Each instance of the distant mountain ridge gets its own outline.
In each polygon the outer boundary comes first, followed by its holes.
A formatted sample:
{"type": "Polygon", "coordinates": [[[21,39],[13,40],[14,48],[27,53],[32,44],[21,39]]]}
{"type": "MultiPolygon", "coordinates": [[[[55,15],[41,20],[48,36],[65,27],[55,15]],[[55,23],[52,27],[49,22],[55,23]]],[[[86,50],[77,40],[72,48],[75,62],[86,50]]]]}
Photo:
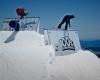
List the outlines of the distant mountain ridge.
{"type": "Polygon", "coordinates": [[[81,46],[82,48],[91,47],[100,47],[100,40],[80,40],[81,46]]]}
{"type": "Polygon", "coordinates": [[[80,40],[81,48],[85,50],[89,50],[93,52],[100,58],[100,40],[80,40]]]}

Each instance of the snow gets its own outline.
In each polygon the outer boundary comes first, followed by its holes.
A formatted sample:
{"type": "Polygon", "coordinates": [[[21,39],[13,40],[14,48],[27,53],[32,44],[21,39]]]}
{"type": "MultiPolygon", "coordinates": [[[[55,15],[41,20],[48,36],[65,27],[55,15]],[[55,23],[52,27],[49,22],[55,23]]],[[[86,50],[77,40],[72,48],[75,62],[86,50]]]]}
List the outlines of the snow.
{"type": "Polygon", "coordinates": [[[0,43],[0,80],[100,80],[100,59],[96,57],[93,53],[89,51],[85,51],[81,50],[76,53],[70,54],[63,56],[55,56],[54,54],[54,50],[52,45],[45,46],[44,40],[44,36],[37,33],[33,31],[20,31],[16,33],[14,32],[12,32],[12,36],[9,37],[13,39],[12,40],[7,37],[6,43],[0,43]]]}
{"type": "Polygon", "coordinates": [[[49,69],[48,73],[50,73],[49,77],[50,79],[51,80],[100,80],[100,61],[94,54],[89,51],[84,51],[80,50],[80,51],[77,52],[79,53],[76,53],[65,56],[61,57],[63,56],[56,57],[55,61],[51,64],[48,65],[49,69]]]}

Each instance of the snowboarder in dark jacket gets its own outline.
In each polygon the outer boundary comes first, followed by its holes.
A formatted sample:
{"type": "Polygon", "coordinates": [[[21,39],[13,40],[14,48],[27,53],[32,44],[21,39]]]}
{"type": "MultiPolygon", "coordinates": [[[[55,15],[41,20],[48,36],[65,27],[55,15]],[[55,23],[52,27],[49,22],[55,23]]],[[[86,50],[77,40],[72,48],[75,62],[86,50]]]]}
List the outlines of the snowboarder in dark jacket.
{"type": "Polygon", "coordinates": [[[68,28],[68,24],[70,28],[71,27],[70,24],[70,19],[74,18],[74,15],[67,15],[65,16],[64,17],[62,21],[58,26],[58,29],[60,29],[63,23],[64,24],[66,21],[65,30],[69,29],[68,28]]]}
{"type": "Polygon", "coordinates": [[[18,22],[14,20],[12,20],[9,22],[10,30],[11,28],[14,29],[15,31],[19,31],[20,26],[18,22]]]}

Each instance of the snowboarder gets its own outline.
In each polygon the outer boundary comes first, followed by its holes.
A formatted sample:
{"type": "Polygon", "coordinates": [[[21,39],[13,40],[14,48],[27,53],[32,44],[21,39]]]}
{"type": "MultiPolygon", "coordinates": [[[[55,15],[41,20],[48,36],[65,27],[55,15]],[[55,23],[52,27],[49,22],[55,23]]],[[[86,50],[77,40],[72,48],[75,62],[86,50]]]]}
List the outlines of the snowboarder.
{"type": "Polygon", "coordinates": [[[28,13],[26,13],[24,8],[17,8],[16,11],[18,15],[19,17],[20,15],[20,19],[23,19],[25,15],[26,17],[28,15],[28,13]]]}
{"type": "Polygon", "coordinates": [[[61,23],[58,25],[58,29],[60,29],[62,25],[62,24],[66,22],[65,29],[66,31],[68,28],[68,24],[70,28],[71,27],[70,24],[70,19],[74,18],[74,15],[67,15],[65,16],[64,17],[61,23]]]}
{"type": "Polygon", "coordinates": [[[13,20],[12,20],[9,22],[10,30],[13,29],[16,31],[19,31],[20,27],[19,23],[17,21],[13,20]]]}

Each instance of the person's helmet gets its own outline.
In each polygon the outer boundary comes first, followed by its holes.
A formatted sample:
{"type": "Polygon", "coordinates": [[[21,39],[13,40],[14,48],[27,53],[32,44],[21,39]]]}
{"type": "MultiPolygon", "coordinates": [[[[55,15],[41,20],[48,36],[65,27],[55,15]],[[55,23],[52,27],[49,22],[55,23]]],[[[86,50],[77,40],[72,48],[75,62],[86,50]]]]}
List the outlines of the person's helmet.
{"type": "Polygon", "coordinates": [[[71,15],[70,18],[74,18],[74,15],[71,15]]]}

